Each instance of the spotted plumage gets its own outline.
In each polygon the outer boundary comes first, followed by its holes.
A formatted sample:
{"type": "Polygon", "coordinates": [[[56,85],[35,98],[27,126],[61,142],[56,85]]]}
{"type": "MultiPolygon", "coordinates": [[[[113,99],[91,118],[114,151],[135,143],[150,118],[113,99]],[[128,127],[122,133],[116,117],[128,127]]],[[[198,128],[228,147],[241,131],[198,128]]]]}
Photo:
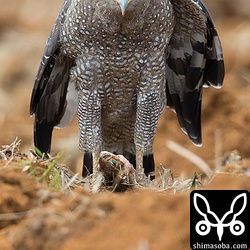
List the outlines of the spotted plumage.
{"type": "Polygon", "coordinates": [[[124,155],[138,168],[144,167],[146,175],[154,169],[153,143],[158,120],[167,105],[176,112],[179,123],[183,130],[195,144],[201,145],[201,110],[202,86],[221,87],[224,76],[224,67],[221,46],[217,33],[207,9],[201,0],[65,0],[48,40],[35,82],[31,99],[31,114],[35,114],[34,140],[36,146],[43,152],[49,154],[51,145],[51,136],[54,127],[66,127],[76,112],[78,116],[80,136],[79,143],[80,148],[84,153],[84,162],[83,175],[93,171],[97,171],[98,157],[102,150],[124,155]]]}

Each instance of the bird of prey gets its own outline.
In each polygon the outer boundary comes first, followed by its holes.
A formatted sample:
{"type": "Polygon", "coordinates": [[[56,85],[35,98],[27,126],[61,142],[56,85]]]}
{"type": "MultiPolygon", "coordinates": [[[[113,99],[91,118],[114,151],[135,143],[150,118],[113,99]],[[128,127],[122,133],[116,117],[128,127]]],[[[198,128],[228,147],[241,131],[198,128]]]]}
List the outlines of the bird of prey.
{"type": "Polygon", "coordinates": [[[30,113],[35,116],[34,127],[34,142],[36,147],[46,154],[50,154],[52,133],[54,127],[62,128],[69,124],[74,114],[78,113],[79,131],[79,149],[84,152],[84,161],[83,176],[98,172],[98,159],[100,152],[104,150],[117,154],[123,154],[137,169],[144,170],[146,175],[154,170],[153,143],[156,131],[158,120],[166,107],[170,107],[176,114],[181,128],[189,137],[194,144],[201,145],[201,114],[202,88],[210,86],[220,89],[224,76],[224,65],[221,44],[216,30],[208,10],[201,0],[64,0],[62,8],[56,20],[49,36],[35,81],[30,104],[30,113]]]}

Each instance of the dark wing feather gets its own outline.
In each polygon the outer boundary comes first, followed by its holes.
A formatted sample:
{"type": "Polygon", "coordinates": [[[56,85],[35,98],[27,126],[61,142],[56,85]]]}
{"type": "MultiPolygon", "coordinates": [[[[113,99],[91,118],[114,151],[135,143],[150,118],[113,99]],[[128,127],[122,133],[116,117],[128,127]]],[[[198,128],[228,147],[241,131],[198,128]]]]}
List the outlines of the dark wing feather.
{"type": "Polygon", "coordinates": [[[204,73],[204,86],[212,86],[216,88],[220,88],[222,85],[224,78],[225,71],[224,67],[224,63],[222,49],[220,40],[215,27],[213,23],[212,19],[206,7],[203,2],[200,1],[200,5],[203,11],[207,16],[207,38],[206,59],[206,63],[204,73]]]}
{"type": "Polygon", "coordinates": [[[30,113],[31,115],[35,114],[34,139],[35,146],[40,149],[44,153],[50,153],[51,137],[54,126],[58,124],[63,115],[65,107],[65,102],[69,78],[69,71],[72,64],[69,58],[62,54],[60,47],[60,30],[65,19],[66,13],[71,1],[69,0],[65,0],[62,8],[49,36],[44,52],[44,55],[41,61],[35,81],[32,93],[30,105],[30,113]]]}
{"type": "Polygon", "coordinates": [[[174,9],[175,19],[175,24],[174,31],[166,52],[166,83],[167,105],[171,108],[175,110],[180,125],[183,130],[196,145],[201,145],[202,141],[201,136],[201,112],[202,86],[206,86],[221,87],[224,76],[224,66],[221,45],[216,31],[208,11],[203,3],[198,0],[171,0],[174,9]]]}

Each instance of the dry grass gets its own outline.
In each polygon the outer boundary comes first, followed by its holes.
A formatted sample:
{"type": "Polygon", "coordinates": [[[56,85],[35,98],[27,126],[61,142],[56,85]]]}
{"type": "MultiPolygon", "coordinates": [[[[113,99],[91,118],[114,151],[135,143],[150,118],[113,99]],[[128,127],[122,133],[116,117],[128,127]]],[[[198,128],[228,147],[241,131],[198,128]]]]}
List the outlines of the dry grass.
{"type": "MultiPolygon", "coordinates": [[[[202,180],[202,174],[195,173],[190,177],[173,176],[171,169],[166,169],[164,166],[160,165],[157,170],[151,173],[148,177],[131,167],[126,167],[128,161],[108,152],[103,152],[110,155],[109,159],[112,159],[112,164],[105,163],[105,167],[100,168],[101,170],[95,177],[91,174],[85,178],[80,177],[78,173],[74,173],[62,163],[63,155],[60,153],[54,157],[47,159],[36,148],[36,152],[30,150],[30,157],[20,152],[19,148],[22,141],[17,138],[9,145],[2,146],[0,152],[0,157],[5,163],[0,169],[0,171],[5,168],[13,166],[21,166],[23,172],[27,172],[29,176],[33,178],[38,182],[48,185],[49,188],[65,191],[72,191],[77,187],[81,187],[86,190],[94,192],[103,191],[118,192],[136,189],[148,188],[160,191],[172,190],[174,192],[181,192],[192,189],[198,189],[207,184],[213,178],[215,174],[221,171],[231,164],[239,162],[241,159],[237,151],[232,152],[222,160],[220,165],[216,170],[212,170],[207,163],[196,155],[172,141],[167,141],[167,146],[176,153],[184,157],[192,162],[200,168],[201,172],[205,173],[202,180]],[[154,180],[150,180],[150,176],[155,176],[154,180]]],[[[240,165],[242,174],[245,168],[240,165]]],[[[100,159],[101,160],[103,154],[101,154],[100,159]]]]}

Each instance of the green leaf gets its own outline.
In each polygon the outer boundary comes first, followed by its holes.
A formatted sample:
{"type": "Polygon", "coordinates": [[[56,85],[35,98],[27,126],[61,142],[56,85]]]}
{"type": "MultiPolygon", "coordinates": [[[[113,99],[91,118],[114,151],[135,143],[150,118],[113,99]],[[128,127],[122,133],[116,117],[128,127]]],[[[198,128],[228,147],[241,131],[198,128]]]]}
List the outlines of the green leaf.
{"type": "Polygon", "coordinates": [[[36,155],[37,154],[39,157],[44,158],[44,153],[43,155],[42,151],[40,151],[37,147],[33,147],[35,148],[36,155]]]}

